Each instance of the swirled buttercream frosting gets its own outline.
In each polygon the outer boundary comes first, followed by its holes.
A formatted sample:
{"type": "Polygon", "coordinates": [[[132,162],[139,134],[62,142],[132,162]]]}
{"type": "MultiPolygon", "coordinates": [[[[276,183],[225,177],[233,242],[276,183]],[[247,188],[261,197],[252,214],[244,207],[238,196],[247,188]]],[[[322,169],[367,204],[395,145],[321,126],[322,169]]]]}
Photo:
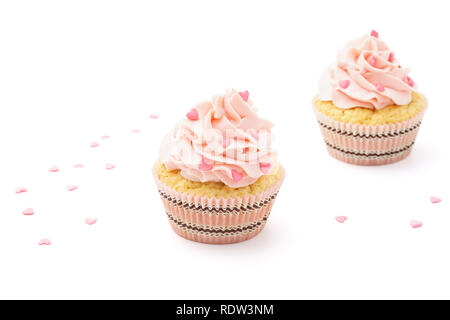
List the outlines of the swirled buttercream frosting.
{"type": "Polygon", "coordinates": [[[382,109],[391,105],[406,105],[410,103],[412,98],[412,92],[416,90],[413,80],[408,76],[409,68],[402,68],[394,54],[385,43],[379,40],[377,31],[372,31],[370,35],[366,35],[359,39],[349,42],[338,54],[337,62],[330,67],[324,74],[320,82],[319,91],[319,99],[323,101],[331,101],[338,107],[342,109],[348,109],[356,107],[361,107],[371,109],[382,109]]]}
{"type": "Polygon", "coordinates": [[[180,174],[191,181],[206,182],[212,181],[221,182],[233,188],[243,187],[254,183],[263,175],[269,173],[276,163],[276,153],[272,149],[272,123],[258,116],[257,111],[249,97],[248,91],[240,92],[232,89],[223,94],[213,96],[211,100],[200,103],[190,110],[176,126],[166,137],[160,147],[160,160],[168,170],[180,170],[180,174]]]}

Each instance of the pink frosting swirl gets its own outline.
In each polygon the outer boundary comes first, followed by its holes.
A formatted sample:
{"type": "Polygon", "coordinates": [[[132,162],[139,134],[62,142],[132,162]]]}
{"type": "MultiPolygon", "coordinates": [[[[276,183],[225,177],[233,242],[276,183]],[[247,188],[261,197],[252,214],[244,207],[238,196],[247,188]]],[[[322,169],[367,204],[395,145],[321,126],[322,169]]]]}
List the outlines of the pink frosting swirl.
{"type": "Polygon", "coordinates": [[[331,66],[321,79],[319,90],[319,99],[325,101],[332,101],[339,108],[346,109],[357,107],[363,107],[371,109],[381,109],[391,105],[405,105],[411,103],[412,93],[415,89],[414,83],[408,75],[409,70],[400,66],[393,53],[384,42],[378,40],[378,32],[372,31],[371,35],[366,35],[359,39],[349,42],[339,54],[337,63],[331,66]]]}
{"type": "Polygon", "coordinates": [[[213,181],[220,181],[233,188],[247,186],[253,183],[264,174],[268,173],[275,163],[276,154],[272,149],[272,123],[257,116],[257,110],[248,98],[248,91],[239,92],[233,89],[227,91],[225,95],[215,95],[211,101],[206,101],[196,105],[165,139],[160,147],[160,160],[168,170],[179,169],[182,176],[189,180],[202,182],[213,181]]]}

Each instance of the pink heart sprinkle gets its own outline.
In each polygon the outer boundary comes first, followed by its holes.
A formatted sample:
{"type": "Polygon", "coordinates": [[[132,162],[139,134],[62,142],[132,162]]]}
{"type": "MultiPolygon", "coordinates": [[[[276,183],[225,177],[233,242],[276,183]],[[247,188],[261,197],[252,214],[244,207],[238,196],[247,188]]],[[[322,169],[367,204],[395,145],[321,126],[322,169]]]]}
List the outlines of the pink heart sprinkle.
{"type": "Polygon", "coordinates": [[[379,83],[376,83],[375,86],[377,90],[381,92],[385,91],[385,87],[379,83]]]}
{"type": "Polygon", "coordinates": [[[68,191],[73,191],[77,189],[79,187],[75,185],[68,185],[67,188],[68,191]]]}
{"type": "Polygon", "coordinates": [[[206,163],[205,159],[203,157],[202,160],[200,164],[198,165],[198,169],[201,171],[208,171],[212,169],[213,168],[212,164],[210,164],[206,163]]]}
{"type": "Polygon", "coordinates": [[[263,162],[259,163],[260,170],[265,174],[269,173],[271,168],[271,163],[266,163],[263,162]]]}
{"type": "Polygon", "coordinates": [[[335,217],[335,220],[340,223],[344,223],[347,219],[347,217],[345,216],[339,216],[335,217]]]}
{"type": "Polygon", "coordinates": [[[48,239],[41,239],[38,244],[41,245],[51,245],[51,241],[48,239]]]}
{"type": "Polygon", "coordinates": [[[95,148],[99,146],[99,143],[95,142],[91,142],[90,146],[91,148],[95,148]]]}
{"type": "Polygon", "coordinates": [[[348,80],[342,80],[340,81],[339,82],[339,86],[343,89],[345,89],[349,87],[350,83],[350,81],[348,80]]]}
{"type": "Polygon", "coordinates": [[[249,97],[249,93],[247,90],[243,92],[239,92],[239,94],[244,101],[247,102],[249,97]]]}
{"type": "Polygon", "coordinates": [[[408,76],[406,79],[407,84],[411,87],[415,86],[414,85],[414,81],[408,76]]]}
{"type": "Polygon", "coordinates": [[[105,167],[106,170],[110,170],[115,168],[116,166],[113,164],[106,164],[105,167]]]}
{"type": "Polygon", "coordinates": [[[15,194],[19,194],[22,193],[27,192],[27,189],[24,187],[17,187],[15,192],[17,193],[15,194]]]}
{"type": "Polygon", "coordinates": [[[139,129],[134,129],[132,130],[131,131],[131,132],[136,133],[141,133],[141,130],[139,129]]]}
{"type": "Polygon", "coordinates": [[[59,167],[55,166],[53,166],[49,168],[48,171],[51,172],[59,172],[59,167]]]}
{"type": "Polygon", "coordinates": [[[76,163],[78,164],[74,164],[73,167],[76,168],[82,168],[85,166],[81,163],[76,163]]]}
{"type": "Polygon", "coordinates": [[[376,66],[376,58],[373,56],[372,55],[369,59],[369,64],[374,67],[376,66]]]}
{"type": "Polygon", "coordinates": [[[97,221],[97,219],[95,218],[86,218],[85,221],[86,224],[91,225],[95,224],[97,221]]]}
{"type": "Polygon", "coordinates": [[[104,136],[101,136],[101,139],[105,140],[103,139],[108,139],[111,137],[108,135],[102,135],[104,136]]]}
{"type": "Polygon", "coordinates": [[[372,30],[370,34],[372,37],[378,38],[379,37],[379,33],[377,31],[373,30],[372,30]]]}
{"type": "Polygon", "coordinates": [[[26,209],[22,212],[24,216],[25,215],[34,215],[34,210],[32,208],[28,208],[26,209]]]}
{"type": "Polygon", "coordinates": [[[420,221],[415,220],[411,220],[410,223],[411,227],[414,228],[419,228],[423,226],[423,223],[420,221]]]}
{"type": "Polygon", "coordinates": [[[150,118],[153,119],[158,119],[159,118],[159,114],[153,113],[154,114],[150,114],[150,118]]]}
{"type": "Polygon", "coordinates": [[[244,175],[240,172],[234,169],[232,171],[232,177],[234,182],[236,183],[242,180],[243,176],[244,175]]]}
{"type": "Polygon", "coordinates": [[[433,196],[431,196],[430,199],[431,203],[440,203],[442,201],[439,197],[433,196]]]}
{"type": "Polygon", "coordinates": [[[187,118],[192,121],[196,121],[199,120],[199,116],[198,111],[194,108],[190,110],[186,115],[187,118]]]}
{"type": "Polygon", "coordinates": [[[394,53],[392,52],[390,52],[388,59],[389,62],[393,63],[394,61],[394,53]]]}

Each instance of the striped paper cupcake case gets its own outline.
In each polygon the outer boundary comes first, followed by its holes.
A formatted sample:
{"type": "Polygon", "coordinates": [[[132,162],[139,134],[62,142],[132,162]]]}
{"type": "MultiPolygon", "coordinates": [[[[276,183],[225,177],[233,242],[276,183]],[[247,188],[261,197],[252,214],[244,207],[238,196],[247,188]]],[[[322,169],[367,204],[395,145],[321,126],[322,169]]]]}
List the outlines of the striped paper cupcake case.
{"type": "Polygon", "coordinates": [[[401,160],[407,157],[411,152],[426,109],[426,108],[416,116],[406,121],[390,124],[372,126],[356,124],[341,121],[337,121],[321,113],[314,107],[315,113],[329,154],[333,157],[344,162],[357,165],[383,165],[393,163],[401,160]]]}
{"type": "Polygon", "coordinates": [[[235,243],[251,239],[262,231],[266,223],[275,200],[285,176],[284,169],[281,179],[264,191],[256,195],[246,195],[241,197],[219,198],[202,196],[186,193],[181,193],[166,185],[160,181],[154,171],[152,172],[170,224],[173,230],[179,235],[189,240],[211,244],[226,244],[235,243]]]}

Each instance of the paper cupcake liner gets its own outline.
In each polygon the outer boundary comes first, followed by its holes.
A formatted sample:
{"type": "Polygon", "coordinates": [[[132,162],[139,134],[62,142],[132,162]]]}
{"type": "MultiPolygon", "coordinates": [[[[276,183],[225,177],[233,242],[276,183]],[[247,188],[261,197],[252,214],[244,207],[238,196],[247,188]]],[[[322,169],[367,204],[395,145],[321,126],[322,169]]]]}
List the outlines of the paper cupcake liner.
{"type": "Polygon", "coordinates": [[[405,158],[410,154],[423,118],[426,108],[416,116],[408,120],[392,124],[378,125],[373,126],[357,124],[334,120],[320,112],[314,106],[314,110],[327,148],[330,155],[339,160],[347,163],[359,165],[381,165],[393,163],[401,160],[405,158]]]}
{"type": "Polygon", "coordinates": [[[257,235],[264,228],[274,202],[285,176],[284,170],[282,167],[282,177],[274,184],[261,193],[254,195],[250,194],[239,197],[216,198],[179,192],[168,186],[158,179],[156,172],[153,169],[153,175],[170,223],[173,230],[179,235],[187,239],[198,242],[216,244],[234,243],[247,240],[257,235]]]}

